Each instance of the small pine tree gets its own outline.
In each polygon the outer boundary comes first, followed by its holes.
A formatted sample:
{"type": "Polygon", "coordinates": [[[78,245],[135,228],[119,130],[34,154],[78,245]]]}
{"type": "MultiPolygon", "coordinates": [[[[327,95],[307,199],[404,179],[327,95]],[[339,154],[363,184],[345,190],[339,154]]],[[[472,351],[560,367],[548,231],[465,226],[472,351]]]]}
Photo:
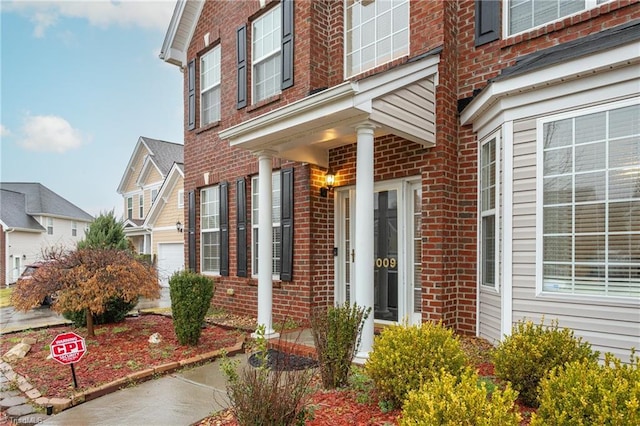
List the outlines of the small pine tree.
{"type": "Polygon", "coordinates": [[[115,218],[113,209],[111,212],[102,213],[93,221],[85,232],[85,238],[77,243],[77,248],[80,249],[90,248],[95,249],[104,249],[129,250],[129,243],[124,233],[124,228],[122,223],[115,218]]]}

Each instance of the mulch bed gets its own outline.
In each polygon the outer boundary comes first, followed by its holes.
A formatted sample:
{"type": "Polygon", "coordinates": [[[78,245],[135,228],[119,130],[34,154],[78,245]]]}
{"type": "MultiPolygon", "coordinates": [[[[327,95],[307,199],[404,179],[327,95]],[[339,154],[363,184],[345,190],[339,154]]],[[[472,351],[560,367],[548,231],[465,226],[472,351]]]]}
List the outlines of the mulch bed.
{"type": "Polygon", "coordinates": [[[69,331],[74,331],[86,339],[87,353],[74,365],[78,383],[78,392],[114,381],[135,372],[204,354],[235,344],[239,332],[229,328],[212,325],[208,325],[203,329],[198,346],[183,346],[179,344],[170,317],[152,314],[126,318],[122,323],[95,326],[96,338],[86,338],[86,330],[82,328],[77,329],[71,326],[65,326],[8,334],[0,336],[0,354],[3,354],[25,337],[35,338],[36,342],[24,359],[11,364],[15,372],[26,377],[28,381],[46,397],[69,397],[74,393],[72,376],[70,366],[61,364],[49,358],[50,352],[49,345],[57,334],[69,331]],[[157,344],[149,343],[149,337],[155,333],[159,333],[162,340],[157,344]]]}

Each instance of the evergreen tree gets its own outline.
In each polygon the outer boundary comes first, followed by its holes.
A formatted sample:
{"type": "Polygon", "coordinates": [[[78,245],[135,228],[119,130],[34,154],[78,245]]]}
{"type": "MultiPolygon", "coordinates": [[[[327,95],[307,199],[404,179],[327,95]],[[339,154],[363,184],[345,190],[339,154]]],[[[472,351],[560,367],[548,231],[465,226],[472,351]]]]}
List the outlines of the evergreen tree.
{"type": "Polygon", "coordinates": [[[111,212],[102,213],[93,221],[85,232],[85,238],[77,243],[77,249],[91,248],[92,249],[105,249],[128,250],[129,246],[128,240],[125,236],[123,223],[115,218],[113,209],[111,212]]]}

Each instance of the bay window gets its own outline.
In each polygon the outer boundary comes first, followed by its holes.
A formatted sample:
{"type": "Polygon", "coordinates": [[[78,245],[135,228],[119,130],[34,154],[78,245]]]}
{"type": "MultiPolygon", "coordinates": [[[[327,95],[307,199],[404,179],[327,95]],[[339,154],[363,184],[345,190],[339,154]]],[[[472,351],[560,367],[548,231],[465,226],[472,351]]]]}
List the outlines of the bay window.
{"type": "Polygon", "coordinates": [[[480,240],[481,244],[480,253],[481,258],[480,265],[481,286],[496,287],[496,274],[497,270],[496,265],[496,173],[496,136],[481,144],[480,155],[480,209],[481,213],[480,240]]]}
{"type": "Polygon", "coordinates": [[[542,183],[543,253],[542,290],[547,292],[627,297],[640,297],[640,106],[636,100],[614,104],[564,116],[541,120],[539,130],[539,160],[542,164],[542,183]]]}

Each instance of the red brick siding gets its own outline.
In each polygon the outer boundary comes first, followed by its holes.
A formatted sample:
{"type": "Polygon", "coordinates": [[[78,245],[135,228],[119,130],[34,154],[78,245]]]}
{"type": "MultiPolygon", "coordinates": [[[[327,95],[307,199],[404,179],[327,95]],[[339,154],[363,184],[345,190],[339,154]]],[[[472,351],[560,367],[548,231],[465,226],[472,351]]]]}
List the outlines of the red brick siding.
{"type": "MultiPolygon", "coordinates": [[[[483,87],[505,67],[513,64],[518,57],[639,18],[640,6],[637,1],[620,0],[509,39],[496,41],[476,48],[474,44],[474,26],[475,2],[471,0],[447,1],[424,0],[410,2],[410,55],[355,76],[356,80],[394,68],[437,47],[442,47],[436,93],[436,147],[428,149],[394,136],[379,137],[375,142],[375,182],[421,175],[423,200],[422,235],[423,288],[422,301],[423,320],[439,320],[461,332],[472,333],[476,327],[477,235],[477,138],[470,127],[460,127],[457,102],[483,87]]],[[[222,121],[194,131],[185,131],[185,192],[204,187],[203,173],[209,172],[209,185],[229,180],[230,226],[230,276],[218,279],[214,304],[240,314],[257,315],[257,279],[236,277],[235,181],[238,176],[247,179],[247,210],[250,214],[251,176],[258,173],[257,160],[252,154],[232,148],[218,137],[219,131],[307,96],[311,91],[343,83],[344,4],[338,0],[296,1],[295,12],[294,86],[259,104],[236,110],[236,28],[246,24],[248,44],[251,39],[251,22],[263,13],[257,0],[237,2],[206,2],[188,52],[188,59],[195,58],[207,51],[202,37],[209,32],[212,44],[220,43],[222,48],[222,121]],[[234,288],[234,296],[226,295],[227,288],[234,288]]],[[[325,169],[274,159],[274,168],[295,166],[295,242],[293,282],[274,282],[274,321],[282,321],[286,316],[304,322],[313,306],[324,306],[334,302],[334,268],[333,249],[334,207],[332,194],[327,198],[320,197],[319,190],[323,184],[325,169]]],[[[338,172],[336,186],[355,184],[355,144],[330,150],[330,165],[338,172]]],[[[199,260],[199,223],[197,229],[197,256],[199,260]]]]}

